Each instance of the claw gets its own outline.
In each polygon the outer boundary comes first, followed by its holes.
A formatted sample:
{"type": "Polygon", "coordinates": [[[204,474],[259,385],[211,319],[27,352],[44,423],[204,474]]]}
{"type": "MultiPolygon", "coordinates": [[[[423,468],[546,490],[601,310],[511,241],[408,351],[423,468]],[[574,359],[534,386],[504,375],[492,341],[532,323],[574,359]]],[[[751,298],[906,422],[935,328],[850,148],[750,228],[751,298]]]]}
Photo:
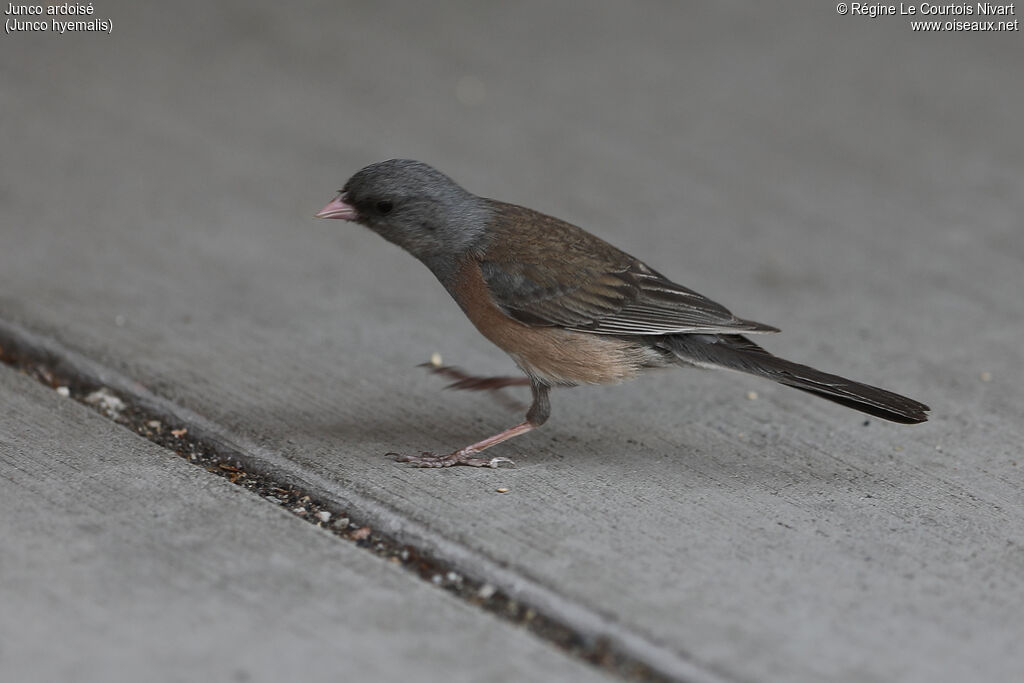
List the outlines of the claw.
{"type": "Polygon", "coordinates": [[[511,397],[506,395],[502,390],[508,387],[523,386],[529,386],[530,380],[526,377],[487,377],[471,375],[456,366],[446,366],[432,361],[419,364],[419,367],[425,367],[431,372],[455,380],[446,386],[445,389],[480,391],[487,391],[492,398],[510,411],[519,412],[526,409],[525,405],[511,397]]]}
{"type": "Polygon", "coordinates": [[[506,463],[514,467],[514,462],[506,457],[483,458],[471,456],[474,452],[457,451],[447,455],[437,455],[430,452],[423,452],[419,455],[407,455],[391,452],[386,455],[395,457],[397,462],[409,463],[416,467],[425,468],[440,468],[461,465],[465,466],[497,468],[506,463]]]}

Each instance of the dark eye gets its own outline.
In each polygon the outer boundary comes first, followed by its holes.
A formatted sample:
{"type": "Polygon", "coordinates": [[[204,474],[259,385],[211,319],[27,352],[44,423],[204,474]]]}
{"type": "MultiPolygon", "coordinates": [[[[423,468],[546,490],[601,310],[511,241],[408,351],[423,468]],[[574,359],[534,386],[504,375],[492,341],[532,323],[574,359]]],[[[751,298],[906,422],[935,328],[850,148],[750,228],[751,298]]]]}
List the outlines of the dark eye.
{"type": "Polygon", "coordinates": [[[389,200],[381,200],[376,203],[376,208],[380,214],[387,214],[391,212],[393,208],[393,202],[389,200]]]}

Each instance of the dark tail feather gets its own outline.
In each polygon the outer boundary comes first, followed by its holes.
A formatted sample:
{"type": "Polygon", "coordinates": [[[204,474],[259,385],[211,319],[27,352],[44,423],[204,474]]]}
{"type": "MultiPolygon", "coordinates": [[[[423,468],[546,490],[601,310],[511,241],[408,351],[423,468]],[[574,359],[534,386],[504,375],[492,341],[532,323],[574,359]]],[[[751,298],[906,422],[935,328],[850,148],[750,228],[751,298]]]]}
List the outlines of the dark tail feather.
{"type": "Polygon", "coordinates": [[[922,423],[928,419],[929,406],[904,396],[830,374],[774,356],[745,337],[738,335],[674,335],[660,339],[682,362],[709,365],[740,371],[770,379],[874,416],[891,421],[906,424],[922,423]]]}

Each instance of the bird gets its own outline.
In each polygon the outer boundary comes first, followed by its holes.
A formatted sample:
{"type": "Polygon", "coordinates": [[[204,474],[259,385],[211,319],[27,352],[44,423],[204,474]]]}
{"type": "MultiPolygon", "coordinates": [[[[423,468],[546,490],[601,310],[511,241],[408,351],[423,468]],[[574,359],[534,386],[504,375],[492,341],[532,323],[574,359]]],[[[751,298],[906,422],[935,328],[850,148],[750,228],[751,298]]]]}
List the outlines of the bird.
{"type": "Polygon", "coordinates": [[[778,332],[778,327],[736,317],[724,306],[667,278],[650,266],[579,227],[532,209],[475,195],[426,163],[408,159],[392,159],[368,165],[355,173],[315,217],[356,222],[409,252],[432,272],[482,335],[508,354],[526,376],[517,378],[468,378],[459,383],[466,389],[529,383],[533,400],[521,423],[448,454],[398,455],[398,460],[420,467],[481,466],[495,467],[512,462],[509,458],[480,456],[482,451],[543,426],[551,414],[549,394],[553,387],[617,383],[634,378],[648,369],[673,366],[727,369],[762,377],[891,422],[913,424],[927,421],[930,407],[913,399],[777,357],[747,337],[778,332]]]}

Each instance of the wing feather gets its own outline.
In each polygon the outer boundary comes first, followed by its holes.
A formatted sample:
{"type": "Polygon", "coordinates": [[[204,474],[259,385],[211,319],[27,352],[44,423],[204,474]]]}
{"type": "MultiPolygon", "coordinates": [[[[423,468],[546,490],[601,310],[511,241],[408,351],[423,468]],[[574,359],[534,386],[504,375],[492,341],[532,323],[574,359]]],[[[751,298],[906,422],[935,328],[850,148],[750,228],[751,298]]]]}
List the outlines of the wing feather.
{"type": "Polygon", "coordinates": [[[523,207],[493,202],[499,215],[495,232],[502,233],[480,262],[481,271],[496,304],[509,316],[526,324],[558,327],[600,334],[627,335],[658,335],[686,333],[776,332],[776,328],[756,322],[739,319],[724,307],[694,291],[672,282],[640,261],[575,226],[523,207]],[[521,237],[526,230],[541,230],[555,235],[566,248],[558,253],[538,248],[521,237]]]}

